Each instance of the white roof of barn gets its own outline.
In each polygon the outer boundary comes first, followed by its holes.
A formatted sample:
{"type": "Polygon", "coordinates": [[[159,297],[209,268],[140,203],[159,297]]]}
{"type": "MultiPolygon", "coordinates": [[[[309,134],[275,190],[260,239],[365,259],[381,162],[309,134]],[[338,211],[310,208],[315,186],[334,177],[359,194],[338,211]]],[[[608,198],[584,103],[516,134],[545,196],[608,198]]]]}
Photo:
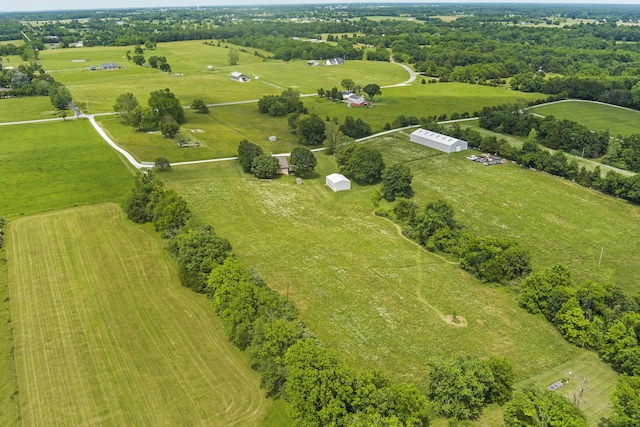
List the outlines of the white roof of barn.
{"type": "Polygon", "coordinates": [[[234,71],[235,72],[231,72],[230,75],[232,77],[240,77],[244,75],[240,72],[234,71]]]}
{"type": "Polygon", "coordinates": [[[413,132],[411,135],[419,136],[426,139],[438,142],[442,144],[450,146],[461,140],[445,135],[423,129],[420,128],[413,132]]]}
{"type": "Polygon", "coordinates": [[[344,175],[336,173],[334,173],[327,176],[327,180],[333,183],[346,182],[350,182],[344,175]]]}

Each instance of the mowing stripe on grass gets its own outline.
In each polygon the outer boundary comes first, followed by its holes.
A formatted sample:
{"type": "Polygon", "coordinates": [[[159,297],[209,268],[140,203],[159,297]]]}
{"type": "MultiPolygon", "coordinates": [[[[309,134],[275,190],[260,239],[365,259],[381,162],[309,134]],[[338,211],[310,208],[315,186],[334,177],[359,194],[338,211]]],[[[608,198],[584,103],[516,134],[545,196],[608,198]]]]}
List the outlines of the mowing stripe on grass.
{"type": "Polygon", "coordinates": [[[100,204],[18,219],[8,229],[8,258],[9,288],[15,332],[16,365],[24,425],[214,425],[255,425],[264,417],[269,405],[258,386],[257,374],[250,369],[244,356],[228,342],[217,319],[208,306],[206,299],[179,285],[173,264],[150,229],[129,223],[115,204],[100,204]]]}

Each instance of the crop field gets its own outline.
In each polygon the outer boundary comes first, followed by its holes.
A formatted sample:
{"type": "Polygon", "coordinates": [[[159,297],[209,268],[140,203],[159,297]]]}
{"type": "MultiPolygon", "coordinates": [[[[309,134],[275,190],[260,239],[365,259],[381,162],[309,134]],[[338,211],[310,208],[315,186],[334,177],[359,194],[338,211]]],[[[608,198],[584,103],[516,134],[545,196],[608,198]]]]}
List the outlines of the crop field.
{"type": "Polygon", "coordinates": [[[127,62],[125,54],[132,47],[118,47],[51,50],[42,52],[41,61],[45,69],[59,69],[64,71],[53,73],[54,78],[66,85],[78,105],[85,108],[88,101],[88,111],[92,113],[112,111],[116,96],[121,93],[131,92],[144,104],[152,90],[170,88],[184,105],[190,105],[195,98],[203,99],[207,104],[257,99],[266,94],[278,94],[285,88],[292,87],[304,93],[316,93],[317,88],[338,86],[342,79],[355,75],[361,76],[363,82],[375,82],[381,85],[400,83],[408,79],[408,73],[395,64],[360,61],[347,61],[345,65],[330,67],[326,66],[308,67],[305,61],[293,61],[286,63],[279,60],[265,60],[253,54],[239,51],[239,66],[228,66],[228,49],[235,46],[224,44],[220,47],[207,45],[200,41],[160,43],[157,49],[145,52],[145,57],[155,56],[165,56],[172,69],[172,73],[184,75],[177,76],[127,62]],[[117,62],[127,68],[113,71],[88,71],[88,65],[99,65],[104,62],[117,62]],[[233,71],[238,71],[259,79],[246,83],[231,81],[228,74],[233,71]],[[208,70],[209,65],[216,67],[213,71],[208,70]],[[83,64],[71,61],[86,60],[83,64]]]}
{"type": "Polygon", "coordinates": [[[259,388],[257,373],[251,370],[245,357],[226,339],[220,323],[205,298],[179,285],[176,270],[157,235],[149,227],[136,225],[126,220],[120,208],[113,204],[98,204],[17,219],[9,226],[7,250],[12,319],[15,336],[15,355],[22,425],[178,425],[247,426],[258,425],[273,405],[259,388]]]}
{"type": "MultiPolygon", "coordinates": [[[[585,353],[567,343],[542,317],[530,315],[518,306],[511,292],[482,285],[450,259],[428,252],[402,237],[394,224],[385,219],[374,216],[370,198],[373,188],[356,186],[349,192],[333,193],[324,186],[324,176],[337,170],[333,158],[318,152],[317,176],[304,180],[303,185],[295,185],[293,177],[282,177],[268,181],[260,181],[243,175],[233,162],[175,168],[171,173],[163,176],[169,184],[187,198],[192,209],[221,234],[229,238],[238,256],[257,269],[269,285],[293,299],[302,312],[302,319],[324,343],[339,350],[358,367],[383,369],[395,377],[423,385],[426,377],[426,363],[430,357],[460,354],[504,356],[513,363],[520,381],[548,372],[556,373],[558,367],[580,359],[585,353]],[[453,312],[464,319],[461,326],[450,323],[453,312]]],[[[380,143],[388,146],[396,161],[420,158],[411,164],[414,171],[420,167],[439,172],[430,166],[442,157],[430,150],[395,142],[391,139],[380,143]]],[[[595,390],[593,394],[612,389],[612,381],[595,390]]],[[[600,417],[606,415],[607,408],[596,411],[600,417]]],[[[602,370],[609,368],[596,360],[602,370]]],[[[422,195],[424,191],[422,184],[417,192],[422,195]]],[[[457,163],[468,162],[458,156],[457,163]]]]}
{"type": "Polygon", "coordinates": [[[620,135],[627,135],[640,133],[640,112],[622,108],[616,106],[573,100],[566,102],[560,102],[549,105],[534,107],[534,112],[545,116],[553,116],[558,119],[566,119],[580,123],[592,130],[599,131],[609,130],[612,136],[620,135]]]}
{"type": "Polygon", "coordinates": [[[0,200],[0,216],[11,217],[103,201],[120,201],[133,183],[133,179],[124,162],[115,153],[96,133],[87,120],[5,126],[1,126],[2,136],[0,140],[0,160],[3,166],[0,175],[0,186],[2,193],[0,200]]]}
{"type": "Polygon", "coordinates": [[[52,105],[49,96],[40,96],[36,97],[28,97],[0,99],[0,123],[29,120],[44,119],[58,117],[57,112],[52,105]]]}

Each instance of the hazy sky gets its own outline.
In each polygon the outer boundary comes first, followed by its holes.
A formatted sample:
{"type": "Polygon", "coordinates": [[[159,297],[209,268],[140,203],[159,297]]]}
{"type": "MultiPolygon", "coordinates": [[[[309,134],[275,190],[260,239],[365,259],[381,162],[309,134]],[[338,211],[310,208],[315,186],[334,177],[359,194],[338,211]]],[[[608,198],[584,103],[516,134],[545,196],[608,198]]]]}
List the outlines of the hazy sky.
{"type": "MultiPolygon", "coordinates": [[[[190,0],[185,1],[177,0],[60,0],[2,0],[0,6],[0,12],[55,10],[95,9],[133,8],[140,7],[164,7],[205,6],[239,5],[267,4],[342,3],[346,2],[337,0],[320,1],[316,0],[238,0],[190,0]]],[[[565,0],[561,1],[543,0],[535,3],[570,3],[581,4],[587,3],[594,4],[631,4],[640,5],[640,0],[565,0]]],[[[509,0],[497,2],[522,3],[534,3],[532,0],[509,0]]],[[[476,1],[467,1],[467,3],[484,3],[491,2],[486,0],[476,1]]],[[[462,1],[458,0],[450,2],[460,3],[462,1]]],[[[408,1],[403,0],[402,4],[408,1]]],[[[370,3],[373,1],[364,1],[370,3]]]]}

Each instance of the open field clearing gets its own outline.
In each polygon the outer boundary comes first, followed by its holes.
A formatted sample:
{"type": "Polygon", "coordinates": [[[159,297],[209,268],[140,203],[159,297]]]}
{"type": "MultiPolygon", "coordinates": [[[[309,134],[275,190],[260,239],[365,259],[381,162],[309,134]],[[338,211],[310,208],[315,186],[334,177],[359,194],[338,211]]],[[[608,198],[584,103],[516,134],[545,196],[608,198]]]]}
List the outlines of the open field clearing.
{"type": "Polygon", "coordinates": [[[0,175],[0,186],[2,193],[0,200],[0,215],[9,217],[104,201],[120,201],[132,185],[133,179],[125,164],[94,130],[87,120],[71,121],[3,126],[0,141],[0,160],[3,166],[0,175]]]}
{"type": "Polygon", "coordinates": [[[599,131],[609,130],[613,137],[619,134],[626,135],[640,133],[640,112],[609,105],[574,100],[572,101],[555,103],[555,104],[533,107],[533,112],[546,116],[553,116],[557,119],[561,120],[565,119],[577,122],[592,130],[599,131]]]}
{"type": "MultiPolygon", "coordinates": [[[[293,176],[266,181],[258,181],[241,173],[237,165],[231,162],[177,168],[162,177],[187,199],[192,209],[222,235],[230,239],[238,256],[259,271],[269,285],[293,299],[302,312],[302,319],[324,343],[340,351],[358,367],[383,369],[394,377],[424,385],[429,357],[459,354],[504,356],[513,363],[519,380],[524,380],[576,359],[585,352],[570,345],[540,316],[532,316],[519,307],[510,291],[483,286],[448,258],[428,252],[400,236],[397,227],[388,220],[373,216],[370,196],[373,188],[356,186],[349,192],[333,193],[324,186],[324,175],[337,170],[332,157],[319,153],[316,177],[304,180],[304,185],[295,185],[293,176]],[[448,317],[455,313],[464,318],[463,326],[451,324],[448,317]]],[[[424,167],[439,157],[426,149],[422,153],[424,167]]],[[[415,158],[416,153],[400,152],[396,157],[415,158]]]]}
{"type": "MultiPolygon", "coordinates": [[[[578,281],[590,280],[616,283],[633,294],[639,290],[640,274],[640,244],[635,237],[640,233],[640,207],[583,187],[569,181],[543,173],[525,169],[512,164],[485,167],[465,159],[473,150],[456,154],[434,156],[406,163],[414,173],[413,187],[418,204],[437,198],[446,199],[453,204],[457,217],[478,235],[502,236],[517,239],[531,251],[533,268],[540,269],[561,262],[569,267],[578,281]],[[605,247],[601,266],[598,271],[598,261],[602,247],[605,247]]],[[[393,142],[393,136],[377,139],[372,145],[382,150],[386,157],[398,156],[397,151],[416,150],[410,142],[393,142]]]]}
{"type": "Polygon", "coordinates": [[[223,46],[235,47],[224,43],[221,47],[205,45],[201,40],[158,44],[157,49],[145,52],[145,57],[156,56],[166,56],[174,74],[184,74],[177,76],[154,69],[139,66],[126,61],[125,53],[133,47],[98,47],[44,51],[41,55],[41,61],[46,70],[59,69],[67,71],[53,73],[55,79],[66,85],[78,105],[88,110],[92,113],[112,111],[116,96],[121,93],[131,92],[144,104],[152,90],[170,88],[183,105],[190,105],[196,97],[208,103],[214,103],[257,99],[266,94],[278,94],[285,88],[292,87],[304,93],[315,93],[319,87],[338,87],[341,80],[357,74],[364,83],[375,82],[381,85],[400,83],[408,79],[408,73],[395,64],[360,61],[347,61],[344,65],[331,67],[324,66],[308,67],[305,60],[286,63],[280,60],[265,60],[253,54],[239,51],[239,65],[233,66],[228,65],[228,49],[223,46]],[[98,66],[104,62],[115,62],[125,65],[126,69],[107,71],[88,71],[89,64],[98,66]],[[231,81],[228,74],[233,71],[238,71],[259,79],[246,83],[231,81]],[[71,62],[84,59],[88,61],[83,63],[71,62]],[[213,71],[207,68],[211,65],[215,67],[213,71]]]}
{"type": "Polygon", "coordinates": [[[9,225],[7,255],[22,425],[168,425],[250,426],[259,424],[271,406],[258,386],[258,375],[250,369],[245,357],[226,338],[218,320],[204,297],[180,286],[174,265],[151,228],[136,225],[126,220],[119,207],[113,204],[99,204],[17,219],[9,225]]]}
{"type": "Polygon", "coordinates": [[[37,97],[28,97],[16,98],[0,99],[0,122],[8,122],[43,119],[58,117],[57,112],[52,105],[49,96],[39,96],[37,97]]]}

